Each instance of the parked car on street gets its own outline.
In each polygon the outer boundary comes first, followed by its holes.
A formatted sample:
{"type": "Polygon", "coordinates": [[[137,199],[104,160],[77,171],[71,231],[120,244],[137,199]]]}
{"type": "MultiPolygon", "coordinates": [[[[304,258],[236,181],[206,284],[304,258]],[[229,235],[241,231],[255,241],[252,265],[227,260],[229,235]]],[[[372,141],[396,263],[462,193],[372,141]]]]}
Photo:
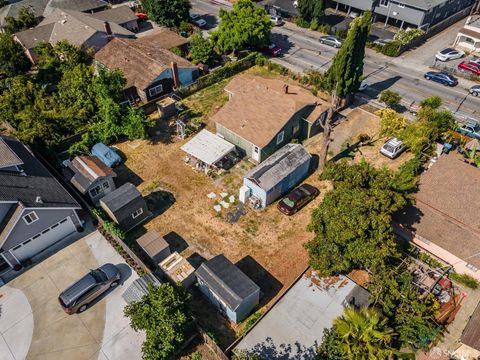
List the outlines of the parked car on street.
{"type": "Polygon", "coordinates": [[[466,123],[456,129],[456,132],[467,136],[471,138],[473,138],[480,139],[480,126],[477,122],[473,121],[467,121],[466,123]]]}
{"type": "Polygon", "coordinates": [[[67,314],[80,313],[86,310],[91,303],[108,289],[117,286],[120,280],[120,273],[116,266],[110,263],[107,263],[96,269],[91,271],[61,293],[58,298],[61,306],[67,314]]]}
{"type": "Polygon", "coordinates": [[[270,43],[267,47],[262,47],[260,50],[268,55],[272,57],[279,57],[282,53],[282,49],[274,43],[270,43]]]}
{"type": "Polygon", "coordinates": [[[475,75],[480,75],[480,66],[473,63],[462,62],[457,66],[460,71],[465,72],[469,72],[475,75]]]}
{"type": "Polygon", "coordinates": [[[479,96],[480,94],[480,85],[475,85],[470,88],[469,93],[473,95],[474,96],[479,96]]]}
{"type": "Polygon", "coordinates": [[[359,86],[359,90],[358,88],[359,91],[363,91],[367,89],[369,85],[367,81],[366,80],[362,80],[362,81],[359,86]]]}
{"type": "Polygon", "coordinates": [[[390,159],[394,159],[402,153],[405,149],[405,147],[402,141],[397,139],[398,138],[392,138],[385,143],[380,150],[380,153],[390,158],[390,159]]]}
{"type": "Polygon", "coordinates": [[[466,55],[463,51],[454,49],[452,48],[447,48],[440,51],[435,55],[436,59],[437,59],[444,62],[447,61],[461,58],[466,55]]]}
{"type": "Polygon", "coordinates": [[[480,66],[480,57],[475,57],[477,56],[473,57],[470,61],[470,63],[473,63],[479,66],[480,66]]]}
{"type": "Polygon", "coordinates": [[[106,165],[110,167],[113,167],[119,165],[122,161],[122,160],[119,154],[109,147],[102,143],[96,143],[91,149],[91,151],[92,155],[96,156],[106,165]]]}
{"type": "Polygon", "coordinates": [[[292,191],[277,204],[277,208],[283,213],[287,215],[293,215],[309,202],[319,195],[320,191],[312,185],[307,184],[303,184],[297,188],[292,191]]]}
{"type": "Polygon", "coordinates": [[[335,47],[336,48],[340,48],[342,45],[342,40],[335,36],[321,36],[319,40],[321,44],[323,44],[335,47]]]}
{"type": "Polygon", "coordinates": [[[424,79],[434,81],[442,84],[446,86],[450,86],[452,87],[458,85],[458,79],[457,79],[453,76],[447,73],[443,72],[438,72],[430,71],[424,74],[424,79]]]}
{"type": "Polygon", "coordinates": [[[279,26],[284,24],[282,17],[275,15],[271,15],[270,18],[271,22],[276,26],[279,26]]]}
{"type": "Polygon", "coordinates": [[[136,13],[135,14],[136,18],[137,16],[138,21],[142,22],[143,21],[147,21],[148,19],[148,18],[147,14],[138,12],[136,13]]]}

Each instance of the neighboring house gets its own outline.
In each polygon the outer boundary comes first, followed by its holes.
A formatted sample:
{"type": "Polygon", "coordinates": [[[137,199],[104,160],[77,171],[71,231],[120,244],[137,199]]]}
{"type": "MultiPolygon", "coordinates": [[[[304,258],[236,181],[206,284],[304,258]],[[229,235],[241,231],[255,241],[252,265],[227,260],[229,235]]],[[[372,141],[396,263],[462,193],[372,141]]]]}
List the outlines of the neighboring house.
{"type": "Polygon", "coordinates": [[[136,240],[138,245],[140,246],[145,253],[152,261],[154,266],[156,266],[171,254],[169,244],[158,232],[154,230],[150,230],[136,240]]]}
{"type": "Polygon", "coordinates": [[[276,200],[304,179],[309,174],[310,166],[311,156],[301,144],[287,144],[263,162],[248,172],[244,177],[243,185],[240,189],[239,194],[239,200],[244,203],[248,201],[256,208],[264,208],[276,200]]]}
{"type": "Polygon", "coordinates": [[[401,28],[412,27],[419,27],[425,30],[432,26],[465,9],[472,5],[475,0],[334,0],[334,6],[338,9],[345,10],[348,15],[351,11],[360,12],[368,9],[373,10],[374,22],[378,22],[393,23],[401,28]]]}
{"type": "Polygon", "coordinates": [[[480,219],[478,215],[480,211],[480,170],[464,162],[462,156],[455,153],[441,155],[435,163],[421,175],[418,191],[415,195],[415,206],[409,206],[394,216],[396,233],[432,255],[436,258],[452,266],[459,273],[465,273],[480,281],[480,219]]]}
{"type": "Polygon", "coordinates": [[[316,349],[321,344],[324,331],[331,328],[335,319],[343,315],[344,309],[351,306],[358,308],[367,307],[369,303],[369,292],[344,275],[325,278],[321,278],[310,268],[280,299],[244,337],[233,350],[234,354],[242,351],[261,359],[294,359],[311,360],[316,359],[316,349]]]}
{"type": "Polygon", "coordinates": [[[260,295],[260,287],[256,284],[235,265],[223,255],[218,255],[213,258],[203,263],[196,271],[196,275],[199,288],[206,297],[224,314],[233,322],[238,323],[245,319],[258,304],[260,295]]]}
{"type": "Polygon", "coordinates": [[[138,32],[139,29],[138,24],[138,19],[134,12],[126,5],[122,5],[117,7],[94,13],[92,16],[97,19],[110,23],[117,24],[125,28],[130,31],[134,32],[138,32]]]}
{"type": "Polygon", "coordinates": [[[27,260],[58,241],[73,233],[82,229],[82,225],[76,211],[82,207],[75,200],[34,156],[29,149],[16,139],[5,137],[0,137],[0,271],[4,270],[9,267],[18,269],[23,261],[27,260]]]}
{"type": "Polygon", "coordinates": [[[114,177],[116,177],[116,173],[112,169],[107,166],[95,156],[76,156],[65,170],[67,178],[82,194],[87,196],[90,201],[95,205],[98,205],[101,198],[115,189],[114,177]]]}
{"type": "Polygon", "coordinates": [[[21,9],[25,7],[30,8],[33,12],[38,22],[39,22],[44,18],[49,15],[57,9],[72,10],[86,13],[90,13],[102,10],[108,8],[108,3],[101,0],[22,0],[18,1],[10,1],[10,3],[0,9],[0,32],[5,31],[6,25],[6,18],[9,17],[17,18],[21,9]]]}
{"type": "Polygon", "coordinates": [[[199,75],[199,68],[185,59],[164,48],[165,44],[162,39],[166,33],[162,32],[152,36],[144,37],[134,40],[114,38],[111,42],[95,55],[96,65],[113,70],[118,69],[122,71],[127,82],[124,89],[125,101],[133,105],[140,101],[147,103],[169,93],[173,92],[175,88],[192,83],[199,75]]]}
{"type": "Polygon", "coordinates": [[[467,324],[463,331],[462,335],[460,339],[460,344],[458,348],[454,351],[453,355],[458,359],[480,359],[480,326],[479,328],[480,320],[480,302],[476,307],[467,324]]]}
{"type": "Polygon", "coordinates": [[[183,52],[187,52],[190,39],[181,36],[165,27],[159,27],[153,30],[147,35],[142,36],[140,39],[140,43],[147,44],[169,50],[176,48],[180,49],[183,52]]]}
{"type": "Polygon", "coordinates": [[[158,265],[170,282],[174,284],[180,284],[186,288],[192,285],[195,281],[195,270],[193,266],[182,256],[178,252],[174,252],[166,258],[160,263],[158,265]]]}
{"type": "Polygon", "coordinates": [[[316,134],[322,130],[321,121],[327,116],[328,106],[320,99],[312,95],[310,91],[298,86],[286,83],[282,80],[276,79],[267,79],[259,76],[239,75],[228,83],[224,90],[229,94],[229,101],[211,118],[216,124],[216,133],[240,149],[248,156],[259,163],[293,139],[303,140],[316,134]]]}
{"type": "Polygon", "coordinates": [[[63,10],[57,9],[44,19],[37,27],[23,31],[15,33],[14,37],[16,41],[22,45],[25,50],[25,54],[34,65],[37,61],[37,55],[34,50],[37,45],[41,43],[47,43],[53,45],[60,41],[65,40],[72,44],[80,47],[84,49],[92,49],[97,52],[108,43],[112,38],[133,38],[135,34],[119,25],[98,19],[93,15],[71,10],[63,10]]]}
{"type": "Polygon", "coordinates": [[[104,211],[108,214],[111,219],[119,225],[122,230],[127,231],[138,225],[147,219],[150,215],[147,205],[141,194],[132,183],[126,183],[115,190],[109,193],[100,199],[100,205],[104,211]]]}
{"type": "Polygon", "coordinates": [[[455,41],[454,46],[470,52],[475,52],[480,56],[480,15],[469,16],[463,28],[459,30],[455,41]]]}

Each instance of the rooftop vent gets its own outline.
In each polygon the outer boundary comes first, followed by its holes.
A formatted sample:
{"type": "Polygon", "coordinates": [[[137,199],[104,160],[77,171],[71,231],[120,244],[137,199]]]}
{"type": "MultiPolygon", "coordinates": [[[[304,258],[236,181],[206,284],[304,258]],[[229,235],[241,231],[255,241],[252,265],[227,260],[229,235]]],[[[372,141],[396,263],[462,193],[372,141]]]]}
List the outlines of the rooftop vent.
{"type": "Polygon", "coordinates": [[[37,196],[35,200],[36,203],[42,204],[43,202],[42,198],[39,196],[37,196]]]}

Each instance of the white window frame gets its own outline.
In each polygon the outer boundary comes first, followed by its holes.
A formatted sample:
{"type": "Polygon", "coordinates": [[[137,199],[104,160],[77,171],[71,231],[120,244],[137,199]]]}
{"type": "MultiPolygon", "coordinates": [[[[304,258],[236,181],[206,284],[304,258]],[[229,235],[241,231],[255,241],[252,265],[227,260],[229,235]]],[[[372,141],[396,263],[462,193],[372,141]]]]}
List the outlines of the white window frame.
{"type": "Polygon", "coordinates": [[[276,142],[278,146],[280,144],[284,141],[284,132],[283,130],[277,134],[276,142]]]}
{"type": "Polygon", "coordinates": [[[103,193],[102,186],[100,185],[98,185],[89,190],[89,193],[91,197],[96,197],[102,193],[103,193]]]}
{"type": "Polygon", "coordinates": [[[32,211],[22,217],[26,225],[30,225],[35,222],[39,220],[39,218],[35,211],[32,211]]]}
{"type": "Polygon", "coordinates": [[[149,89],[149,93],[150,97],[152,97],[163,92],[163,85],[161,84],[158,85],[149,89]],[[160,89],[160,91],[157,90],[160,89]]]}
{"type": "Polygon", "coordinates": [[[143,208],[139,208],[139,209],[132,213],[132,218],[134,219],[141,215],[142,213],[143,215],[143,208]]]}
{"type": "Polygon", "coordinates": [[[388,7],[389,5],[389,0],[380,0],[379,2],[379,6],[382,7],[388,7]]]}

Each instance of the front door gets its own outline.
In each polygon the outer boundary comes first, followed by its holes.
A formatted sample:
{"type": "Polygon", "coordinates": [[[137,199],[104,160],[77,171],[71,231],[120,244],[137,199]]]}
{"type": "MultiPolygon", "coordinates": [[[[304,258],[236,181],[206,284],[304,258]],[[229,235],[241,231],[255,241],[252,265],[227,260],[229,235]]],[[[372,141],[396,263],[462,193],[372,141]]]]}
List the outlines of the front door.
{"type": "Polygon", "coordinates": [[[252,145],[252,159],[256,161],[260,161],[260,148],[254,145],[252,145]]]}

